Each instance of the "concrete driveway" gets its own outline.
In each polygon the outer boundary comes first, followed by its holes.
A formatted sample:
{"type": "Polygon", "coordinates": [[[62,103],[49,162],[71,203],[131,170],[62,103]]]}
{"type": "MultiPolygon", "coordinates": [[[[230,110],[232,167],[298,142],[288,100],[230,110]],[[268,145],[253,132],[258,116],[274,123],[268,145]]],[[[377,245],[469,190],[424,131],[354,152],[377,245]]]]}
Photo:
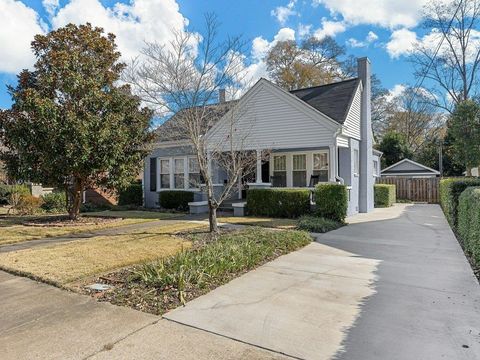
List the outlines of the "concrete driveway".
{"type": "Polygon", "coordinates": [[[169,313],[165,317],[173,321],[293,357],[303,359],[349,359],[354,360],[391,359],[480,359],[480,287],[438,205],[399,205],[388,209],[376,209],[373,213],[359,215],[349,219],[351,225],[317,237],[317,242],[299,251],[279,258],[169,313]]]}

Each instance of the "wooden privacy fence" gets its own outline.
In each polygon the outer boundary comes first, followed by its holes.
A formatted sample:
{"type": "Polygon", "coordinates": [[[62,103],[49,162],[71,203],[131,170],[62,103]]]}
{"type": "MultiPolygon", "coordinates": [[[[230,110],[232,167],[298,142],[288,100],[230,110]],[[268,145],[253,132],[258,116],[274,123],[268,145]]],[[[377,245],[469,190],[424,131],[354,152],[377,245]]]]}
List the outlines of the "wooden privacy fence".
{"type": "Polygon", "coordinates": [[[417,178],[395,177],[388,177],[384,178],[377,178],[377,183],[386,184],[392,184],[396,185],[396,193],[397,199],[433,203],[439,203],[439,188],[440,178],[417,178]]]}

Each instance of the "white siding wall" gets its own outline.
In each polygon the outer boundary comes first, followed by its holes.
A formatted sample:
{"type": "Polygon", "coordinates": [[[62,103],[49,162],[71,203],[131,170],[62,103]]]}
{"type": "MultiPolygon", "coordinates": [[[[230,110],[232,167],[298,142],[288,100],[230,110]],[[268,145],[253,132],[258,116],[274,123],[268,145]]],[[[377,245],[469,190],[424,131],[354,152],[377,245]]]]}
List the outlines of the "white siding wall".
{"type": "Polygon", "coordinates": [[[361,114],[361,86],[358,87],[351,105],[349,112],[343,125],[342,133],[347,136],[360,140],[361,138],[360,132],[361,114]]]}
{"type": "MultiPolygon", "coordinates": [[[[338,127],[332,121],[322,117],[322,115],[300,103],[297,99],[291,98],[289,94],[283,94],[281,90],[265,83],[259,83],[249,96],[241,102],[241,109],[233,112],[234,117],[239,119],[235,122],[236,133],[235,138],[243,140],[242,149],[287,149],[291,148],[327,146],[334,143],[334,133],[338,127]]],[[[228,144],[229,125],[232,121],[228,114],[210,133],[208,142],[216,149],[221,144],[228,144]]]]}

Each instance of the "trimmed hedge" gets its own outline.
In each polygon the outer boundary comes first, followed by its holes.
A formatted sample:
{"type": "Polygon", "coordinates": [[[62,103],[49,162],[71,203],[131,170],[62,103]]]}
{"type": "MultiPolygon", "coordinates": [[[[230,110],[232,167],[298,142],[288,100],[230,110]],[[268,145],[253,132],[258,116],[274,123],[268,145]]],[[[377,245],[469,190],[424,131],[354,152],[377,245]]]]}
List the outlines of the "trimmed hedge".
{"type": "Polygon", "coordinates": [[[66,197],[65,192],[51,192],[53,193],[42,195],[41,197],[43,201],[41,208],[46,211],[52,213],[62,213],[67,211],[66,206],[66,197]]]}
{"type": "Polygon", "coordinates": [[[159,192],[159,203],[162,208],[167,209],[173,209],[181,211],[187,211],[189,207],[188,208],[188,203],[194,201],[194,196],[193,192],[188,191],[176,190],[167,190],[159,192]]]}
{"type": "Polygon", "coordinates": [[[143,205],[143,201],[142,184],[136,182],[129,184],[126,188],[119,191],[118,205],[132,205],[141,206],[143,205]]]}
{"type": "Polygon", "coordinates": [[[296,218],[310,212],[310,191],[307,189],[276,189],[251,189],[247,190],[247,210],[249,215],[258,216],[264,216],[282,218],[296,218]]]}
{"type": "Polygon", "coordinates": [[[316,213],[318,216],[344,223],[347,214],[348,204],[348,197],[347,186],[340,184],[326,183],[324,184],[317,184],[314,191],[314,195],[316,206],[316,213]]]}
{"type": "Polygon", "coordinates": [[[445,215],[449,223],[454,230],[458,229],[457,228],[457,213],[459,198],[461,194],[467,187],[476,186],[480,186],[480,179],[470,178],[450,178],[446,179],[441,179],[439,188],[440,196],[440,202],[445,215]]]}
{"type": "Polygon", "coordinates": [[[460,240],[463,245],[465,251],[473,260],[475,264],[480,265],[480,187],[469,187],[460,194],[458,206],[458,223],[457,230],[460,240]]]}
{"type": "Polygon", "coordinates": [[[396,186],[393,184],[374,184],[374,201],[375,207],[389,207],[393,205],[396,201],[396,186]]]}

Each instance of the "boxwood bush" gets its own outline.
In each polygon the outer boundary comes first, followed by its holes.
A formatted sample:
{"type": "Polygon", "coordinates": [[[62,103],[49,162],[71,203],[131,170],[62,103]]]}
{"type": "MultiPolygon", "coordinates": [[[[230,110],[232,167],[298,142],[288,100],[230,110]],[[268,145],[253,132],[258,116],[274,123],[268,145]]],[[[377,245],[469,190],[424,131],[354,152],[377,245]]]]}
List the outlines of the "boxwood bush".
{"type": "Polygon", "coordinates": [[[306,189],[282,189],[276,188],[274,189],[249,189],[247,192],[247,210],[249,215],[258,216],[265,216],[283,218],[296,218],[310,212],[310,190],[306,189]]]}
{"type": "Polygon", "coordinates": [[[172,209],[182,211],[188,211],[188,203],[194,201],[194,196],[193,192],[188,191],[176,190],[167,190],[159,192],[159,203],[162,208],[167,209],[172,209]]]}
{"type": "Polygon", "coordinates": [[[129,184],[126,188],[119,191],[118,205],[129,205],[142,206],[143,202],[143,198],[142,187],[141,183],[136,182],[129,184]]]}
{"type": "Polygon", "coordinates": [[[53,193],[42,195],[43,202],[41,208],[46,211],[52,213],[61,213],[66,212],[66,197],[65,192],[51,192],[53,193]]]}
{"type": "Polygon", "coordinates": [[[458,208],[458,219],[457,232],[465,251],[471,258],[475,264],[480,265],[480,187],[469,187],[460,194],[458,208]]]}
{"type": "Polygon", "coordinates": [[[442,208],[448,221],[452,228],[456,231],[457,227],[457,213],[459,198],[461,194],[467,187],[476,186],[480,186],[480,179],[470,178],[450,178],[446,179],[441,179],[440,184],[439,190],[440,192],[440,200],[442,208]]]}
{"type": "Polygon", "coordinates": [[[389,207],[393,205],[396,201],[396,186],[392,184],[374,184],[374,201],[375,207],[389,207]]]}
{"type": "Polygon", "coordinates": [[[315,187],[314,196],[316,205],[315,207],[315,211],[318,216],[333,220],[340,222],[344,222],[347,214],[348,204],[348,195],[346,186],[341,184],[327,183],[323,184],[319,184],[315,187]]]}

